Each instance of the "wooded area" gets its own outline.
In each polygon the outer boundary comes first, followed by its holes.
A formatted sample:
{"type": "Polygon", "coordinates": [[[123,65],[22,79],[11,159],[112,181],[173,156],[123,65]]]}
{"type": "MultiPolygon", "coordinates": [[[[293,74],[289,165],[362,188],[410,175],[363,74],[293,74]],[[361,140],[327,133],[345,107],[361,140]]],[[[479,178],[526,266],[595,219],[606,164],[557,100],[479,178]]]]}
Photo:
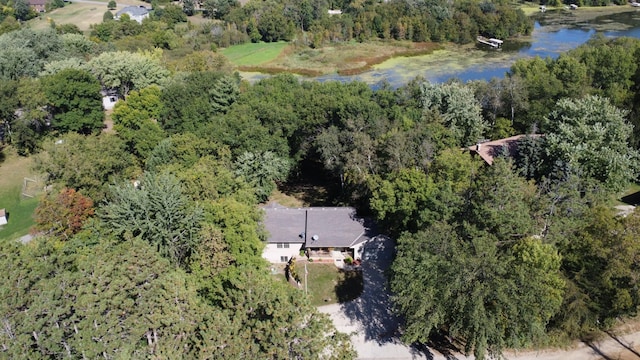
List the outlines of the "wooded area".
{"type": "Polygon", "coordinates": [[[209,15],[227,22],[198,26],[183,23],[186,13],[169,5],[141,24],[127,18],[94,25],[89,39],[69,25],[38,31],[23,27],[10,32],[11,14],[4,14],[0,44],[0,139],[24,156],[33,156],[36,171],[46,175],[51,188],[35,211],[37,237],[27,244],[0,242],[0,264],[8,279],[0,283],[0,352],[10,358],[167,358],[346,359],[356,357],[347,335],[337,332],[327,317],[311,306],[303,293],[271,277],[262,254],[265,238],[260,207],[278,186],[314,181],[328,190],[327,203],[356,206],[361,214],[376,218],[381,230],[397,239],[397,255],[390,272],[390,286],[398,314],[404,318],[403,341],[426,344],[431,336],[444,334],[466,344],[465,350],[479,358],[501,354],[502,349],[561,344],[613,326],[617,319],[635,315],[640,304],[640,215],[616,216],[611,205],[620,192],[638,178],[640,138],[640,39],[598,37],[556,59],[519,59],[501,80],[433,84],[418,78],[397,89],[384,85],[375,90],[363,83],[313,82],[282,74],[251,83],[244,82],[214,46],[246,41],[292,39],[297,28],[319,43],[376,37],[469,42],[479,33],[503,36],[531,32],[530,21],[504,2],[410,2],[310,3],[250,2],[245,6],[204,2],[209,15]],[[468,146],[525,133],[513,154],[507,147],[495,153],[491,167],[469,153],[468,146]],[[114,131],[104,131],[103,90],[119,99],[109,116],[114,131]],[[332,18],[325,14],[328,8],[342,8],[347,16],[332,18]]]}

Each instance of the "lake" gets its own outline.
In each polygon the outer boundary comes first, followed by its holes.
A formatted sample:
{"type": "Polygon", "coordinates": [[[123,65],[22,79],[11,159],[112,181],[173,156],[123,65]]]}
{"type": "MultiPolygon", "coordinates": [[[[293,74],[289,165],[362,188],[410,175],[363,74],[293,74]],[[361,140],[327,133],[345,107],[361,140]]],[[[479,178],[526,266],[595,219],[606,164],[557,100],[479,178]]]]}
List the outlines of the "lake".
{"type": "Polygon", "coordinates": [[[470,47],[461,47],[455,50],[440,50],[425,56],[394,58],[375,66],[373,70],[355,76],[342,76],[333,74],[312,78],[319,81],[335,80],[344,81],[359,80],[375,86],[385,80],[393,87],[400,87],[419,75],[432,82],[443,82],[454,77],[466,82],[470,80],[488,80],[494,77],[502,77],[517,59],[537,56],[554,58],[566,51],[577,47],[587,41],[598,32],[608,37],[626,36],[640,38],[640,10],[629,7],[629,11],[598,17],[592,20],[581,22],[566,21],[572,16],[568,10],[547,11],[546,13],[537,15],[533,34],[525,40],[506,40],[501,51],[479,45],[470,47]]]}

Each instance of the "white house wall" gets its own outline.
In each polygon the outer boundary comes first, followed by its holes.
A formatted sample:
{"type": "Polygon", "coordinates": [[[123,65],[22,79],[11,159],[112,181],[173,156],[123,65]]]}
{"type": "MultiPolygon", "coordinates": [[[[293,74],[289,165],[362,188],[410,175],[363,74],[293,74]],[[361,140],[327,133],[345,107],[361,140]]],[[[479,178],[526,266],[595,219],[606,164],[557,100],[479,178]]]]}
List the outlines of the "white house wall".
{"type": "Polygon", "coordinates": [[[361,242],[363,243],[360,243],[351,247],[352,250],[353,248],[354,254],[354,259],[362,259],[365,242],[361,242]]]}
{"type": "Polygon", "coordinates": [[[293,257],[299,257],[300,249],[301,251],[303,243],[288,243],[289,248],[278,248],[276,243],[268,243],[263,252],[263,258],[272,263],[283,263],[287,261],[281,261],[281,257],[286,256],[288,260],[293,257]]]}

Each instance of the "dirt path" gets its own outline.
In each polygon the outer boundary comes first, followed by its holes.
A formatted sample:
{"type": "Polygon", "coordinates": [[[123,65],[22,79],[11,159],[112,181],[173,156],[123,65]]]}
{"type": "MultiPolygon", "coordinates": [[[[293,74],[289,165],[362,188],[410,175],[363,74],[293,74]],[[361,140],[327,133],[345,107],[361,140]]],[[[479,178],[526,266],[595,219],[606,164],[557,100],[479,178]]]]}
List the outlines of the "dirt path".
{"type": "Polygon", "coordinates": [[[600,340],[589,343],[579,343],[575,348],[569,349],[543,350],[536,352],[525,352],[515,353],[511,352],[505,354],[506,358],[510,360],[593,360],[597,359],[614,360],[623,360],[640,359],[640,331],[620,336],[613,334],[608,334],[600,340]]]}

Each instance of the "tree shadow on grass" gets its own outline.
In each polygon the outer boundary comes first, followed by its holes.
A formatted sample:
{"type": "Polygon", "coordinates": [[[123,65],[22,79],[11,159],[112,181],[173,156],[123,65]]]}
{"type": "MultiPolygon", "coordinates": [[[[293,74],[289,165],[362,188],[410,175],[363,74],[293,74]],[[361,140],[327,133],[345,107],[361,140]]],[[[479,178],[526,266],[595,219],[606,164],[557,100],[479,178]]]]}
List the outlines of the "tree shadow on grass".
{"type": "Polygon", "coordinates": [[[344,303],[353,300],[357,298],[362,294],[364,286],[363,276],[361,271],[357,270],[348,271],[340,270],[340,279],[335,287],[335,291],[337,299],[339,303],[344,303]]]}

